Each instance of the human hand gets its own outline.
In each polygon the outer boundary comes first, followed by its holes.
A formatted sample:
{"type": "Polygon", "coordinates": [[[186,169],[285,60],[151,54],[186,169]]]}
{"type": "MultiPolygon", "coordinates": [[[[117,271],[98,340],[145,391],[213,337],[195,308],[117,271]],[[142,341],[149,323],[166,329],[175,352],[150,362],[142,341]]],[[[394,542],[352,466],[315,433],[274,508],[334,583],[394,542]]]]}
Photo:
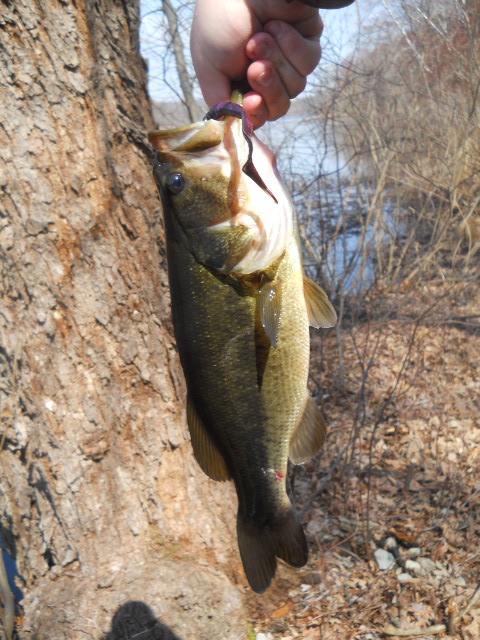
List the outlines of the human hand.
{"type": "Polygon", "coordinates": [[[292,98],[298,95],[305,88],[307,75],[313,71],[318,63],[321,55],[319,40],[323,26],[318,10],[297,0],[288,3],[284,0],[197,0],[191,35],[191,49],[193,62],[202,91],[208,106],[230,99],[233,81],[248,83],[252,90],[244,94],[243,106],[254,127],[258,128],[268,120],[275,120],[287,112],[292,98]]]}

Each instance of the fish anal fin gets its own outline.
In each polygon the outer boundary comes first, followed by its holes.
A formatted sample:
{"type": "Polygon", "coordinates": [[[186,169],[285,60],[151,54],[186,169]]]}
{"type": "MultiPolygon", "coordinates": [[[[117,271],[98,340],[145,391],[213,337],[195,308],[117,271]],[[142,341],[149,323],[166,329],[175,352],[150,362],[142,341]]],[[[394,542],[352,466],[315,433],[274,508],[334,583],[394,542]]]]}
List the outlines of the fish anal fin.
{"type": "Polygon", "coordinates": [[[310,458],[318,452],[322,446],[326,437],[327,425],[322,415],[313,398],[308,395],[305,405],[304,412],[291,437],[289,451],[289,458],[293,464],[299,464],[310,458]]]}
{"type": "Polygon", "coordinates": [[[196,460],[204,473],[214,480],[219,481],[229,480],[231,477],[223,455],[220,452],[206,429],[195,408],[190,398],[187,398],[187,421],[191,437],[192,446],[196,460]]]}
{"type": "Polygon", "coordinates": [[[266,525],[259,529],[254,522],[247,522],[237,518],[237,528],[239,549],[246,576],[251,587],[256,593],[264,593],[269,586],[276,572],[277,562],[276,557],[280,558],[292,566],[297,568],[305,565],[308,559],[308,548],[303,530],[297,519],[293,510],[289,504],[275,519],[272,523],[266,525]]]}
{"type": "Polygon", "coordinates": [[[265,281],[261,283],[258,294],[258,309],[260,321],[271,344],[275,348],[278,343],[278,337],[281,320],[281,286],[279,280],[275,281],[265,281]]]}
{"type": "Polygon", "coordinates": [[[310,325],[315,328],[327,328],[335,326],[337,319],[337,315],[333,306],[329,300],[324,290],[316,283],[305,275],[303,277],[304,293],[310,325]]]}

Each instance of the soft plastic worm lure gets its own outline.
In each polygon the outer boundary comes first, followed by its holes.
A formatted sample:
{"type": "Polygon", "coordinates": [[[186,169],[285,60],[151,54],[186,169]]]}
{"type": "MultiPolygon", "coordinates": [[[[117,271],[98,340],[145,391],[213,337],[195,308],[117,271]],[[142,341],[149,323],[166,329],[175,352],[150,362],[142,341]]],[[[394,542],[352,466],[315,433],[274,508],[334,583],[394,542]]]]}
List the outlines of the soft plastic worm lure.
{"type": "Polygon", "coordinates": [[[242,120],[242,131],[248,146],[249,151],[248,158],[242,169],[250,177],[265,191],[273,198],[275,202],[278,202],[274,195],[266,185],[255,167],[253,160],[253,145],[252,141],[253,129],[253,125],[247,117],[245,111],[242,106],[238,103],[230,101],[225,101],[216,104],[205,115],[204,120],[209,120],[211,119],[218,120],[225,116],[231,116],[236,117],[242,120]]]}

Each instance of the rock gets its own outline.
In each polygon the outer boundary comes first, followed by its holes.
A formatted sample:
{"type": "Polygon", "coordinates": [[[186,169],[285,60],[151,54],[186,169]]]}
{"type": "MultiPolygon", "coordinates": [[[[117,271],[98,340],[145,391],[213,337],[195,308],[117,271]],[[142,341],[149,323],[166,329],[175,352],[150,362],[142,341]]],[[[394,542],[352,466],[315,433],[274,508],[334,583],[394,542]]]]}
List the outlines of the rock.
{"type": "Polygon", "coordinates": [[[396,549],[398,545],[396,539],[393,537],[388,537],[385,541],[384,545],[385,549],[390,550],[396,549]]]}
{"type": "Polygon", "coordinates": [[[409,558],[416,559],[421,553],[421,549],[418,547],[412,547],[407,550],[407,554],[409,558]]]}
{"type": "Polygon", "coordinates": [[[397,580],[401,583],[407,583],[413,580],[412,576],[408,573],[401,572],[397,577],[397,580]]]}
{"type": "Polygon", "coordinates": [[[378,566],[379,570],[387,570],[392,568],[395,563],[395,559],[393,555],[387,550],[379,548],[374,551],[374,558],[378,566]]]}
{"type": "Polygon", "coordinates": [[[425,572],[432,572],[437,570],[437,566],[436,563],[429,558],[427,557],[422,557],[418,558],[419,565],[421,565],[425,572]]]}
{"type": "Polygon", "coordinates": [[[416,574],[421,573],[422,571],[422,566],[420,563],[410,559],[407,559],[405,563],[405,568],[407,571],[411,571],[416,574]]]}

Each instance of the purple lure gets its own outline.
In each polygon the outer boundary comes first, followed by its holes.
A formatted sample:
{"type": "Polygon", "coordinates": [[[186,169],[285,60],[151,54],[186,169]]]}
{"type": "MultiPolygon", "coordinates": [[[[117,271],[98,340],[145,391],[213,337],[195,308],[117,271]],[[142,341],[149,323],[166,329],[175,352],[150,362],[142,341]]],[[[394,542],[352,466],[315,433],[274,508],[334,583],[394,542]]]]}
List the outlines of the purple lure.
{"type": "Polygon", "coordinates": [[[242,120],[242,132],[247,142],[249,151],[248,158],[242,169],[246,174],[250,177],[265,191],[273,198],[275,202],[278,202],[275,196],[266,185],[257,170],[253,162],[253,145],[252,141],[253,129],[253,125],[247,117],[245,111],[241,105],[237,103],[229,101],[226,101],[215,104],[205,115],[204,120],[211,120],[209,119],[219,120],[224,116],[231,116],[236,117],[242,120]]]}

